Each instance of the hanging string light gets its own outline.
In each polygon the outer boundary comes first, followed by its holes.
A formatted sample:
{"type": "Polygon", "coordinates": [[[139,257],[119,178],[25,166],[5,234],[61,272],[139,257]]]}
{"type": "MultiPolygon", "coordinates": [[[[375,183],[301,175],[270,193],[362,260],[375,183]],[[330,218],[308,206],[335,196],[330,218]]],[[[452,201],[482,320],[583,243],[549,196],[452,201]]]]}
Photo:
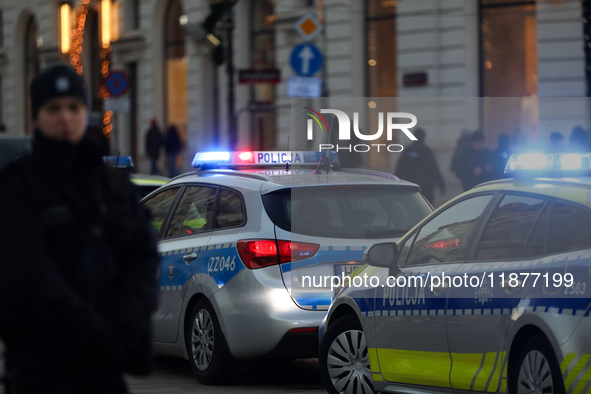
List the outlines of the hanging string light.
{"type": "MultiPolygon", "coordinates": [[[[85,28],[88,12],[92,10],[100,14],[101,38],[99,53],[100,71],[101,79],[98,94],[98,98],[103,101],[108,99],[110,95],[107,90],[104,83],[110,72],[110,55],[111,51],[110,38],[110,26],[111,0],[82,0],[76,11],[76,17],[74,25],[71,31],[71,44],[69,54],[71,64],[78,73],[82,76],[83,70],[82,54],[83,50],[85,28]]],[[[113,128],[111,122],[113,111],[107,111],[103,113],[103,132],[107,138],[111,141],[111,132],[113,128]]]]}

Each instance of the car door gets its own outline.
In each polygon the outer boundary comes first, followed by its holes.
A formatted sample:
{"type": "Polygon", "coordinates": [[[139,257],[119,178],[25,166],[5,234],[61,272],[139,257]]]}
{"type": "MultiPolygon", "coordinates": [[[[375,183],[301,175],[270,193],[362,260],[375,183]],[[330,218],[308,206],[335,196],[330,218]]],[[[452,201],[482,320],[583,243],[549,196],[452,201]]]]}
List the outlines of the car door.
{"type": "Polygon", "coordinates": [[[546,199],[530,195],[505,194],[498,197],[495,208],[491,211],[479,232],[470,261],[462,266],[457,275],[468,278],[468,286],[451,286],[448,302],[447,327],[452,364],[451,381],[453,389],[493,392],[498,390],[502,381],[502,372],[507,359],[504,349],[507,334],[526,290],[528,283],[522,279],[531,272],[533,261],[529,256],[537,254],[531,249],[539,246],[530,242],[526,248],[528,238],[539,239],[537,235],[546,232],[551,204],[546,199]],[[510,282],[510,278],[519,278],[519,281],[510,282]],[[501,282],[504,278],[505,287],[501,282]]]}
{"type": "Polygon", "coordinates": [[[176,341],[181,307],[186,288],[185,286],[193,271],[212,234],[217,187],[205,185],[188,185],[182,191],[177,203],[173,206],[170,216],[162,230],[159,242],[159,250],[161,258],[158,280],[160,285],[160,300],[158,309],[154,315],[153,327],[154,333],[154,341],[170,343],[176,341]]]}
{"type": "Polygon", "coordinates": [[[470,246],[473,230],[493,198],[492,193],[467,198],[447,208],[421,226],[414,235],[404,240],[400,245],[399,272],[391,272],[383,289],[378,289],[376,294],[375,325],[377,347],[376,354],[382,376],[388,382],[448,388],[452,388],[449,377],[451,367],[451,362],[446,332],[446,306],[449,287],[436,281],[444,275],[453,275],[462,265],[470,246]]]}

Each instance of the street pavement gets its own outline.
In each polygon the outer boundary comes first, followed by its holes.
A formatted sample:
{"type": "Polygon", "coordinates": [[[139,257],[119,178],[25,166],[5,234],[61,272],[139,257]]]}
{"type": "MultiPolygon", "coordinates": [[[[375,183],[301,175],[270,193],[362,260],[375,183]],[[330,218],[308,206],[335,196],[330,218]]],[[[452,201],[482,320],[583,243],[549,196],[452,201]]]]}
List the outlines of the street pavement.
{"type": "Polygon", "coordinates": [[[248,370],[233,371],[229,373],[228,379],[221,386],[205,386],[200,384],[193,375],[188,362],[183,359],[162,356],[156,358],[156,374],[147,378],[127,377],[131,393],[138,394],[199,393],[209,394],[218,393],[230,394],[239,393],[266,393],[270,394],[289,393],[308,393],[313,394],[326,393],[321,382],[318,370],[318,363],[316,359],[297,360],[290,363],[286,363],[270,361],[252,364],[248,370]]]}
{"type": "MultiPolygon", "coordinates": [[[[194,376],[187,361],[183,359],[158,355],[155,359],[155,371],[151,376],[142,378],[125,376],[131,393],[136,394],[155,394],[188,393],[211,394],[215,393],[232,394],[262,393],[266,394],[303,393],[315,394],[326,393],[320,379],[317,359],[311,359],[297,360],[290,363],[284,362],[269,361],[250,363],[248,370],[241,370],[229,372],[228,377],[221,386],[205,386],[200,384],[194,376]]],[[[4,371],[3,345],[0,341],[0,376],[4,371]]],[[[4,390],[0,386],[0,393],[4,394],[4,390]]],[[[48,392],[52,391],[48,387],[48,392]]]]}

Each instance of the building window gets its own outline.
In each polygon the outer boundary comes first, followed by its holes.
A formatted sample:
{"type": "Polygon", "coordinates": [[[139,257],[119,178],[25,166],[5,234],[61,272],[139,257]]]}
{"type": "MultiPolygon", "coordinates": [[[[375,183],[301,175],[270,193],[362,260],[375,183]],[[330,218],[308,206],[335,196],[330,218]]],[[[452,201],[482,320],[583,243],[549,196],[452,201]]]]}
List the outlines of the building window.
{"type": "Polygon", "coordinates": [[[396,31],[396,0],[368,0],[366,3],[366,24],[367,28],[366,39],[367,45],[366,50],[367,62],[366,66],[367,72],[367,95],[370,97],[393,97],[397,96],[397,54],[396,31]]]}
{"type": "Polygon", "coordinates": [[[124,30],[129,31],[136,30],[140,28],[140,9],[139,0],[125,0],[123,4],[124,10],[124,30]]]}
{"type": "Polygon", "coordinates": [[[165,119],[168,126],[175,125],[179,133],[182,140],[186,140],[187,120],[187,66],[188,58],[186,54],[185,41],[185,33],[180,23],[180,17],[184,15],[180,0],[173,0],[169,3],[165,17],[165,45],[164,49],[165,67],[165,119]]]}
{"type": "MultiPolygon", "coordinates": [[[[274,13],[274,0],[255,0],[253,7],[252,58],[252,68],[260,70],[265,69],[275,69],[275,36],[274,23],[276,16],[274,13]]],[[[251,121],[254,132],[253,139],[254,149],[266,150],[274,149],[276,140],[275,131],[276,113],[272,110],[270,111],[254,112],[251,121]]],[[[254,84],[253,89],[254,101],[263,104],[275,104],[275,84],[254,84]]]]}
{"type": "Polygon", "coordinates": [[[87,83],[88,94],[90,99],[89,111],[97,114],[102,112],[102,99],[100,93],[100,88],[102,83],[101,64],[101,58],[100,54],[101,48],[100,21],[98,12],[92,8],[88,8],[84,30],[82,56],[82,61],[85,79],[87,83]]]}
{"type": "Polygon", "coordinates": [[[29,87],[33,79],[39,72],[40,67],[38,55],[38,49],[42,44],[41,36],[39,35],[36,21],[31,17],[27,24],[24,45],[25,45],[24,52],[25,56],[24,58],[25,84],[24,88],[25,94],[25,125],[27,125],[27,134],[29,131],[30,120],[32,119],[31,107],[31,103],[29,91],[29,87]]]}
{"type": "Polygon", "coordinates": [[[0,78],[0,133],[2,133],[6,131],[6,127],[4,123],[4,111],[3,113],[4,107],[4,99],[3,94],[4,90],[3,89],[3,79],[1,75],[0,78]]]}
{"type": "Polygon", "coordinates": [[[0,47],[3,47],[4,43],[4,36],[3,32],[4,30],[3,13],[4,12],[0,11],[0,47]]]}
{"type": "MultiPolygon", "coordinates": [[[[537,96],[537,42],[536,9],[535,1],[496,0],[481,0],[481,95],[485,97],[517,97],[524,98],[537,96]]],[[[505,133],[518,139],[536,132],[537,111],[531,109],[533,100],[529,99],[518,99],[514,100],[485,100],[483,110],[483,129],[489,142],[495,144],[498,134],[505,133]]]]}

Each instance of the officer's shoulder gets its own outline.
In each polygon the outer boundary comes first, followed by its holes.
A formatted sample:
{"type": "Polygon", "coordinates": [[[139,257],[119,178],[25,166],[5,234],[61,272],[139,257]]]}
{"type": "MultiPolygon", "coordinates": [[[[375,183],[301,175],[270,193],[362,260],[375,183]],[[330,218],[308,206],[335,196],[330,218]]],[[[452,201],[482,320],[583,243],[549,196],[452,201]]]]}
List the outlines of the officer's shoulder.
{"type": "Polygon", "coordinates": [[[103,169],[107,178],[109,182],[113,187],[117,189],[122,188],[132,188],[132,184],[129,175],[118,170],[112,167],[105,165],[103,169]]]}
{"type": "Polygon", "coordinates": [[[34,170],[30,156],[26,156],[18,159],[7,164],[0,169],[0,195],[15,197],[20,200],[32,192],[28,188],[30,183],[25,180],[31,178],[30,172],[34,170]]]}
{"type": "Polygon", "coordinates": [[[32,164],[32,159],[30,155],[26,155],[20,157],[5,164],[0,168],[0,179],[3,185],[6,182],[22,180],[23,174],[31,169],[32,164]]]}

